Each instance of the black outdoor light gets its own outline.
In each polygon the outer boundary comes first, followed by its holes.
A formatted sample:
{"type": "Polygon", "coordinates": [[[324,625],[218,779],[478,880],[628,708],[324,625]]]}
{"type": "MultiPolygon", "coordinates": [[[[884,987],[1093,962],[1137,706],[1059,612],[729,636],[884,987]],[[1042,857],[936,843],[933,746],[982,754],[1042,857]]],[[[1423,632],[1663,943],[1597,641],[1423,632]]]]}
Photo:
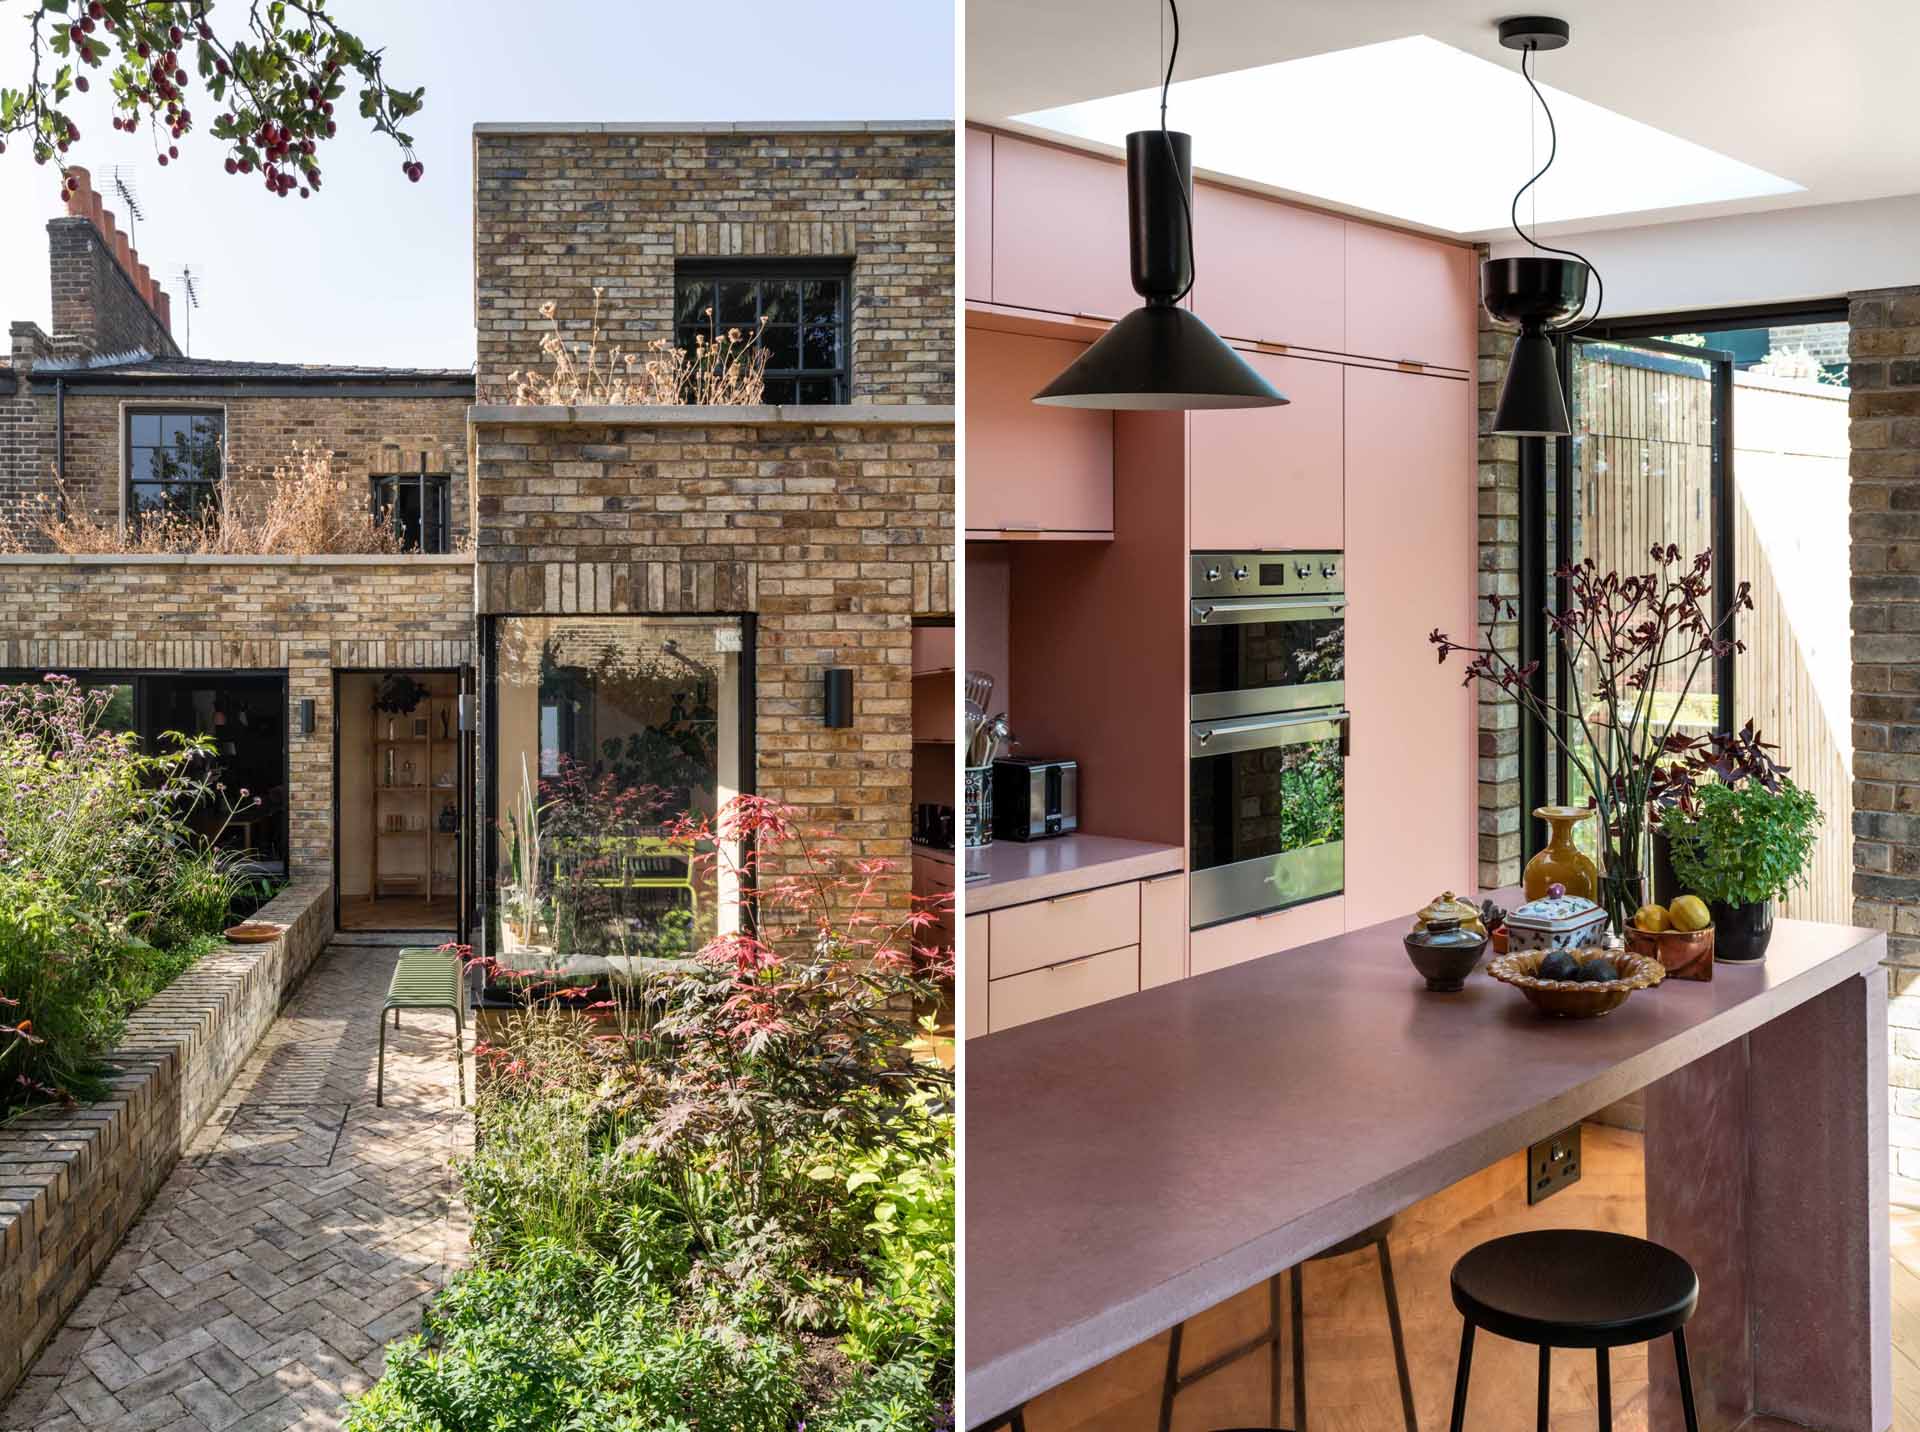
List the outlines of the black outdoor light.
{"type": "Polygon", "coordinates": [[[1178,5],[1168,0],[1173,19],[1173,41],[1163,82],[1160,127],[1127,135],[1127,164],[1132,282],[1145,304],[1124,317],[1032,400],[1037,404],[1094,409],[1162,411],[1275,406],[1289,401],[1189,310],[1180,306],[1194,281],[1190,135],[1165,128],[1166,101],[1179,43],[1178,5]]]}
{"type": "Polygon", "coordinates": [[[312,735],[316,728],[316,701],[312,698],[301,698],[298,709],[301,735],[312,735]]]}
{"type": "Polygon", "coordinates": [[[829,728],[851,728],[854,723],[852,670],[847,668],[829,668],[824,671],[824,725],[829,728]]]}
{"type": "Polygon", "coordinates": [[[1570,25],[1552,17],[1519,17],[1499,22],[1499,43],[1521,52],[1521,73],[1547,118],[1551,140],[1547,162],[1515,193],[1510,214],[1513,230],[1539,253],[1482,262],[1482,303],[1492,320],[1520,327],[1494,416],[1493,433],[1509,436],[1568,436],[1572,431],[1552,334],[1584,330],[1598,317],[1605,287],[1596,268],[1577,252],[1541,244],[1521,228],[1518,219],[1518,201],[1550,168],[1557,152],[1557,133],[1549,109],[1531,75],[1530,59],[1535,52],[1563,48],[1570,40],[1570,25]],[[1590,273],[1598,289],[1593,314],[1575,329],[1566,327],[1584,309],[1590,273]]]}

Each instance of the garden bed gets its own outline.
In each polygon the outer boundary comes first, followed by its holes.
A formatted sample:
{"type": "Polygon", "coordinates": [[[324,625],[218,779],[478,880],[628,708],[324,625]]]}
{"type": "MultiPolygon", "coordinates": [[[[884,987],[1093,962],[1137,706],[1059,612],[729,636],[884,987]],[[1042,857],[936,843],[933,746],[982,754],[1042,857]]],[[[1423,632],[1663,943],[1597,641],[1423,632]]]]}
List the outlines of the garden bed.
{"type": "Polygon", "coordinates": [[[131,1016],[109,1059],[108,1093],[96,1102],[31,1110],[0,1127],[0,1401],[19,1382],[34,1358],[94,1280],[228,1088],[288,995],[331,936],[332,887],[324,880],[296,881],[258,911],[255,918],[287,926],[281,938],[256,946],[226,946],[202,959],[131,1016]]]}

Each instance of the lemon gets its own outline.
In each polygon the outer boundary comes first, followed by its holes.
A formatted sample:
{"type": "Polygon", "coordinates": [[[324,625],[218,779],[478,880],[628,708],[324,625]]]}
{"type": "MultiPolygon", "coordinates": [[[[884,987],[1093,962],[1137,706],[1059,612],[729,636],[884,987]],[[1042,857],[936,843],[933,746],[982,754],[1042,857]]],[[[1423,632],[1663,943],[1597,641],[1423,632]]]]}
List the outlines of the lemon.
{"type": "Polygon", "coordinates": [[[1656,903],[1650,903],[1640,907],[1633,918],[1635,927],[1643,932],[1657,934],[1667,930],[1672,922],[1668,909],[1656,903]]]}
{"type": "Polygon", "coordinates": [[[1673,927],[1682,931],[1691,932],[1706,929],[1712,920],[1706,904],[1696,895],[1686,894],[1672,901],[1669,913],[1673,927]]]}

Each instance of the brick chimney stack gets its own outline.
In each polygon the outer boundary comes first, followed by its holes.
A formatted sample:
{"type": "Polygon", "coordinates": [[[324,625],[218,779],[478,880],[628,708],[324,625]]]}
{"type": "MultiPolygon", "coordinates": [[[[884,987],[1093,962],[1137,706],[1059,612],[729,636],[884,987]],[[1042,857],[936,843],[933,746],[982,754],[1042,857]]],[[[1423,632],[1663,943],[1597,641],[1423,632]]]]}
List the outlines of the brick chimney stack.
{"type": "Polygon", "coordinates": [[[142,349],[159,356],[180,356],[170,329],[170,300],[116,226],[114,217],[94,191],[88,171],[77,166],[68,171],[79,182],[67,198],[67,216],[49,221],[53,341],[60,356],[88,356],[142,349]]]}

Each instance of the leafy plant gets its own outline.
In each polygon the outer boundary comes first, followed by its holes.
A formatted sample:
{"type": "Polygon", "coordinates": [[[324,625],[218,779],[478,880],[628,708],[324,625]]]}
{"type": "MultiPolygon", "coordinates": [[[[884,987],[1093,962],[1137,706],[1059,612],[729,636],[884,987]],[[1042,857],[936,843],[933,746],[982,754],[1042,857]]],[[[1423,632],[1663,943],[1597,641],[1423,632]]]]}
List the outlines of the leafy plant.
{"type": "MultiPolygon", "coordinates": [[[[26,86],[0,89],[0,153],[11,135],[24,135],[37,163],[57,162],[64,173],[67,154],[82,136],[67,106],[73,93],[90,89],[89,75],[105,74],[115,97],[115,130],[148,130],[161,167],[180,156],[175,142],[196,128],[206,127],[228,150],[223,167],[232,175],[260,174],[265,188],[283,197],[297,188],[303,199],[321,186],[318,151],[336,133],[335,104],[358,76],[358,114],[402,149],[404,174],[416,182],[424,170],[401,123],[421,109],[425,90],[392,89],[384,76],[382,53],[336,23],[325,0],[281,0],[219,9],[236,20],[228,38],[216,34],[212,21],[218,0],[44,0],[30,7],[26,86]],[[201,125],[194,113],[188,68],[194,69],[210,103],[224,108],[208,125],[201,125]]],[[[63,191],[76,189],[77,177],[68,175],[63,191]]]]}
{"type": "Polygon", "coordinates": [[[1495,629],[1518,616],[1512,600],[1491,593],[1479,642],[1458,642],[1436,629],[1428,636],[1443,664],[1454,651],[1467,654],[1464,682],[1489,681],[1517,703],[1562,749],[1591,794],[1601,833],[1601,901],[1616,932],[1622,931],[1643,897],[1642,847],[1653,788],[1694,682],[1708,663],[1745,647],[1727,634],[1735,613],[1753,606],[1748,582],[1738,584],[1728,615],[1716,621],[1711,612],[1711,553],[1702,552],[1684,564],[1677,546],[1654,544],[1648,553],[1657,570],[1641,574],[1600,573],[1592,558],[1562,566],[1555,574],[1571,595],[1566,611],[1546,611],[1546,622],[1560,644],[1570,697],[1564,705],[1531,684],[1539,663],[1516,664],[1501,648],[1495,629]]]}
{"type": "Polygon", "coordinates": [[[1815,798],[1782,775],[1775,790],[1752,780],[1737,785],[1709,784],[1698,789],[1692,818],[1678,805],[1667,808],[1662,825],[1671,840],[1675,875],[1686,889],[1708,900],[1730,905],[1746,905],[1781,897],[1804,881],[1823,815],[1815,798]]]}

